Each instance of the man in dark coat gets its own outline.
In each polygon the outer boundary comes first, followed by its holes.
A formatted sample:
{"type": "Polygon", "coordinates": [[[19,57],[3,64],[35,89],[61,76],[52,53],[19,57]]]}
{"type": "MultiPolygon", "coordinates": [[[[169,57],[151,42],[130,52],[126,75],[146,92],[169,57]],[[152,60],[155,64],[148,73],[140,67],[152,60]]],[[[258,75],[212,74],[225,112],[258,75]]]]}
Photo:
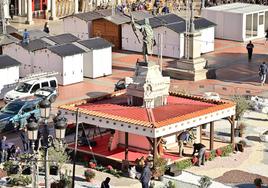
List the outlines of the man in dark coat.
{"type": "Polygon", "coordinates": [[[110,183],[110,179],[111,178],[107,177],[106,178],[101,184],[101,188],[110,188],[109,181],[110,183]]]}
{"type": "Polygon", "coordinates": [[[140,180],[142,184],[142,188],[149,188],[149,183],[151,179],[152,173],[150,169],[150,167],[148,161],[146,161],[146,165],[143,170],[141,174],[140,180]]]}
{"type": "Polygon", "coordinates": [[[254,46],[252,42],[250,41],[247,45],[246,47],[248,52],[248,59],[250,62],[252,58],[253,50],[254,46]]]}
{"type": "Polygon", "coordinates": [[[205,145],[204,145],[200,143],[194,143],[193,146],[194,147],[192,156],[194,156],[195,153],[198,152],[198,160],[199,158],[198,162],[198,166],[203,165],[204,165],[205,159],[205,153],[206,149],[205,145]]]}
{"type": "Polygon", "coordinates": [[[1,163],[6,161],[7,157],[7,151],[8,147],[6,143],[6,136],[3,136],[0,142],[0,147],[1,157],[1,161],[0,159],[1,163]]]}

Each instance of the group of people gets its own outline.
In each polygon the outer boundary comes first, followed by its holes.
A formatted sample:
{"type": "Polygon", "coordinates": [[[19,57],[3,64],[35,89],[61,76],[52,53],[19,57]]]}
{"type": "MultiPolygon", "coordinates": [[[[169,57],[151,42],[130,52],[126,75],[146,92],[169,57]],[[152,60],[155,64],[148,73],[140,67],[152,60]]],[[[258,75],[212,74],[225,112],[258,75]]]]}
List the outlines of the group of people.
{"type": "Polygon", "coordinates": [[[153,15],[166,14],[170,12],[169,8],[167,5],[167,3],[162,3],[158,0],[154,1],[154,4],[151,3],[153,2],[147,1],[139,1],[133,2],[130,4],[125,4],[117,5],[116,10],[119,12],[125,13],[125,14],[131,11],[139,11],[146,10],[152,13],[153,15]]]}
{"type": "Polygon", "coordinates": [[[21,150],[19,146],[15,146],[13,143],[10,147],[8,143],[7,144],[7,139],[4,135],[0,141],[0,154],[1,152],[0,158],[0,162],[3,163],[10,160],[16,160],[19,155],[21,154],[21,150]]]}

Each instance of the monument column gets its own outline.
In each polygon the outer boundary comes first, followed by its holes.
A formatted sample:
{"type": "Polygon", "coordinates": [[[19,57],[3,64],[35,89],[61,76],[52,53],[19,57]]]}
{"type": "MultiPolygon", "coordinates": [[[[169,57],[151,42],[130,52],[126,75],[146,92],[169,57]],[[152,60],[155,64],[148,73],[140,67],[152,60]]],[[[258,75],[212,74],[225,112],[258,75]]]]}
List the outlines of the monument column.
{"type": "Polygon", "coordinates": [[[80,13],[79,12],[79,4],[78,0],[74,0],[74,14],[80,13]]]}
{"type": "Polygon", "coordinates": [[[33,22],[32,18],[33,14],[32,9],[32,0],[27,0],[27,17],[26,24],[32,24],[33,22]]]}
{"type": "Polygon", "coordinates": [[[201,54],[201,33],[197,31],[195,31],[193,9],[192,1],[190,4],[191,10],[190,27],[184,35],[185,44],[187,44],[188,45],[184,45],[184,58],[181,59],[177,61],[177,67],[175,68],[167,68],[166,70],[166,74],[173,78],[187,80],[195,81],[207,79],[207,75],[208,71],[209,70],[205,69],[206,64],[206,60],[200,56],[201,54]]]}
{"type": "Polygon", "coordinates": [[[56,20],[57,19],[56,12],[56,0],[51,0],[51,14],[49,18],[49,20],[56,20]]]}

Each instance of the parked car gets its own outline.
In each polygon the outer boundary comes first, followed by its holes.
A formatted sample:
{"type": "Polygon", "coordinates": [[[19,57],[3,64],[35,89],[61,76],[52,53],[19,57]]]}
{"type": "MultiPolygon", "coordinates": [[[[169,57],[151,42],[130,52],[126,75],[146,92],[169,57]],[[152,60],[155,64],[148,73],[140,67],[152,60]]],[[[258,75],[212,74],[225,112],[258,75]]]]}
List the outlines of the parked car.
{"type": "Polygon", "coordinates": [[[40,113],[39,104],[41,100],[41,98],[37,98],[32,100],[20,99],[15,100],[5,105],[0,111],[0,131],[7,131],[12,130],[16,127],[18,126],[22,127],[26,125],[28,119],[32,113],[34,114],[37,119],[40,117],[40,113]]]}
{"type": "Polygon", "coordinates": [[[46,87],[58,88],[58,83],[56,77],[41,77],[43,78],[38,78],[30,80],[23,82],[19,82],[19,83],[16,88],[6,93],[4,97],[4,100],[6,103],[12,101],[16,99],[20,99],[22,98],[34,96],[34,94],[38,89],[46,87]]]}
{"type": "Polygon", "coordinates": [[[34,95],[35,97],[39,97],[40,98],[49,100],[51,103],[55,102],[58,95],[57,89],[52,87],[43,87],[45,88],[41,88],[36,91],[34,95]]]}

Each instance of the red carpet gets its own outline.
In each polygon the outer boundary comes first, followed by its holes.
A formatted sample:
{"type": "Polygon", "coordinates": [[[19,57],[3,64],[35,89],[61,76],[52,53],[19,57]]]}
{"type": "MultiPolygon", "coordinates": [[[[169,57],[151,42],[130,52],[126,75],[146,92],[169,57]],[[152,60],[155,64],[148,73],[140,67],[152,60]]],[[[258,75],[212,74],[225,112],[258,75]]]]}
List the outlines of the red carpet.
{"type": "MultiPolygon", "coordinates": [[[[111,135],[103,135],[105,136],[93,138],[95,139],[93,140],[97,142],[97,144],[94,148],[93,146],[91,151],[88,146],[78,146],[77,148],[82,152],[89,154],[89,152],[93,152],[96,154],[102,155],[108,157],[114,158],[118,160],[123,160],[125,157],[124,147],[119,147],[116,149],[112,151],[108,151],[108,144],[110,136],[111,135]]],[[[128,155],[129,161],[134,161],[138,158],[143,157],[141,156],[147,157],[148,155],[147,153],[139,152],[129,149],[128,155]]],[[[162,157],[169,159],[172,161],[179,159],[179,156],[175,155],[176,154],[165,153],[162,157]]],[[[69,144],[69,148],[74,148],[74,144],[69,144]]]]}

